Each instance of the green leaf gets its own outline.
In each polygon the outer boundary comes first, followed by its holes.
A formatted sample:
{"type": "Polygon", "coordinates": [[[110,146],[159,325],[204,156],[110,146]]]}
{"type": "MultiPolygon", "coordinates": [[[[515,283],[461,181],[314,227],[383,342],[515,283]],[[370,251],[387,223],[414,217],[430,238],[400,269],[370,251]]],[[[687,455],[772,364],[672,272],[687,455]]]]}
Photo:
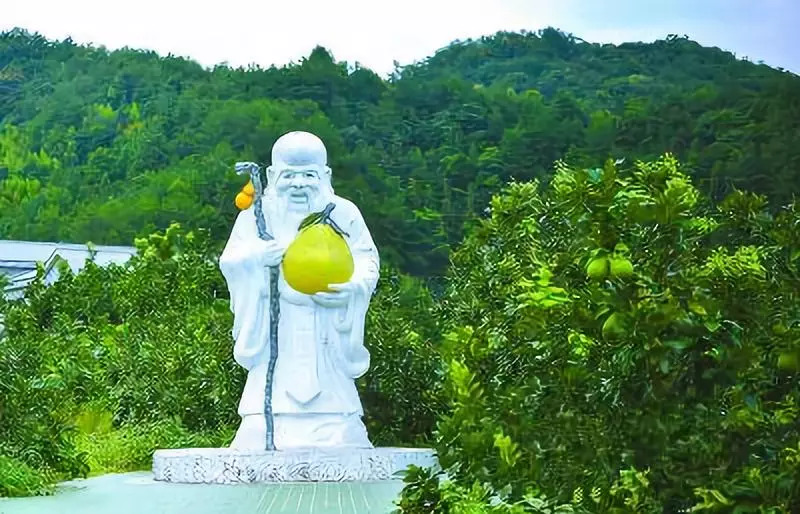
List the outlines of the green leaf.
{"type": "Polygon", "coordinates": [[[688,305],[690,311],[702,316],[708,315],[706,309],[699,303],[695,300],[689,300],[688,305]]]}
{"type": "Polygon", "coordinates": [[[694,345],[696,340],[689,338],[683,338],[681,339],[673,339],[664,341],[664,345],[671,348],[675,350],[681,351],[694,345]]]}
{"type": "Polygon", "coordinates": [[[620,256],[628,256],[630,253],[629,247],[623,243],[621,242],[620,242],[615,245],[614,252],[620,256]]]}

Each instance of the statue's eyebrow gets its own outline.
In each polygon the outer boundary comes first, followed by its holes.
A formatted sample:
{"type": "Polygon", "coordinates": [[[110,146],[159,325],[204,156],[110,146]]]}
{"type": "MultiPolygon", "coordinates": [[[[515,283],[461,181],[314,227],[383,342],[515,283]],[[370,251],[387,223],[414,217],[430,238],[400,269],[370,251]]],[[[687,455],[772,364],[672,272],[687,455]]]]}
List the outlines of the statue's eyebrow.
{"type": "Polygon", "coordinates": [[[303,174],[312,173],[317,178],[321,177],[318,171],[314,169],[288,169],[288,168],[283,171],[280,174],[281,177],[285,177],[292,176],[299,173],[303,174]]]}

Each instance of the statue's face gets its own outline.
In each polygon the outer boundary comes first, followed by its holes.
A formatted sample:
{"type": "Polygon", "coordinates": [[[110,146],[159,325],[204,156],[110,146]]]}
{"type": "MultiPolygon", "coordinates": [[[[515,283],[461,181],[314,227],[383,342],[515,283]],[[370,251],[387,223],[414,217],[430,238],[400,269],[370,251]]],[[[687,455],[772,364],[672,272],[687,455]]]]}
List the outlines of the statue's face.
{"type": "Polygon", "coordinates": [[[293,210],[308,210],[316,199],[320,192],[321,182],[319,172],[311,167],[290,167],[283,170],[278,179],[275,186],[278,194],[287,199],[289,208],[293,210]]]}

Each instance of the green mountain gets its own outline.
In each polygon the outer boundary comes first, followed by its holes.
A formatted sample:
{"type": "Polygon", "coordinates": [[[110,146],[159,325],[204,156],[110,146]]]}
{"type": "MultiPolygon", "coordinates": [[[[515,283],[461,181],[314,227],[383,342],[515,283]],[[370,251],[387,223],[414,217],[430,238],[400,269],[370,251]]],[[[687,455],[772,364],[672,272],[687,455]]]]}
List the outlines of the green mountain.
{"type": "Polygon", "coordinates": [[[243,181],[230,170],[237,159],[268,162],[271,143],[284,131],[303,128],[319,134],[329,147],[337,190],[359,204],[386,259],[414,275],[440,276],[448,262],[448,250],[462,239],[465,223],[481,214],[491,195],[509,180],[549,179],[556,159],[580,166],[610,157],[651,159],[670,151],[687,164],[702,192],[718,199],[737,187],[764,194],[777,206],[789,201],[800,185],[800,145],[796,144],[800,114],[800,77],[737,59],[732,54],[672,36],[652,44],[593,45],[551,28],[534,33],[501,33],[475,40],[456,42],[420,63],[400,68],[386,81],[369,70],[334,61],[329,52],[319,47],[299,63],[283,67],[238,69],[220,66],[208,70],[189,60],[126,49],[112,52],[15,30],[0,34],[0,238],[127,244],[176,220],[188,227],[207,226],[217,241],[225,240],[236,212],[233,200],[243,181]]]}

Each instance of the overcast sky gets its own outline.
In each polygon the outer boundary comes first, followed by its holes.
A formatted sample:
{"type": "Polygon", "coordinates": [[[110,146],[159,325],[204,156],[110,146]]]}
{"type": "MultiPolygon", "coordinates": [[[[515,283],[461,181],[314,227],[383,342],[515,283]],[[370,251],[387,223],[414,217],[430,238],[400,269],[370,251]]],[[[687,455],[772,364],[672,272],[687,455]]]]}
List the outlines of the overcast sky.
{"type": "Polygon", "coordinates": [[[800,73],[800,0],[349,0],[124,0],[0,0],[0,31],[20,27],[56,40],[71,36],[74,41],[114,49],[126,46],[189,57],[208,67],[225,61],[234,66],[256,63],[266,67],[300,60],[318,43],[331,50],[337,60],[358,63],[384,75],[392,71],[394,60],[405,65],[424,58],[454,40],[491,34],[499,30],[537,30],[551,25],[591,42],[654,41],[672,33],[686,35],[704,45],[721,47],[740,56],[800,73]]]}

